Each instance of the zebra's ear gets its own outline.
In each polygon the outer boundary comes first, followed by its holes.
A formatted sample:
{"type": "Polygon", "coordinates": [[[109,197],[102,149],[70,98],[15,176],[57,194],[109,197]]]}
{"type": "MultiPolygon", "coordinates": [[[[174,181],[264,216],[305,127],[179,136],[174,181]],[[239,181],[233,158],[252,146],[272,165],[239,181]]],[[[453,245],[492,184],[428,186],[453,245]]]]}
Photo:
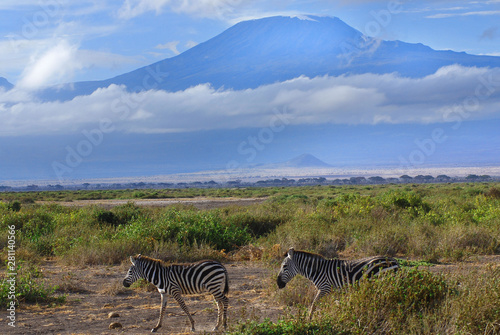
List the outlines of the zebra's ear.
{"type": "Polygon", "coordinates": [[[134,264],[135,266],[135,258],[132,256],[130,256],[130,260],[133,266],[134,264]]]}
{"type": "Polygon", "coordinates": [[[288,252],[288,256],[291,257],[292,257],[294,253],[294,249],[295,248],[291,247],[288,252]]]}

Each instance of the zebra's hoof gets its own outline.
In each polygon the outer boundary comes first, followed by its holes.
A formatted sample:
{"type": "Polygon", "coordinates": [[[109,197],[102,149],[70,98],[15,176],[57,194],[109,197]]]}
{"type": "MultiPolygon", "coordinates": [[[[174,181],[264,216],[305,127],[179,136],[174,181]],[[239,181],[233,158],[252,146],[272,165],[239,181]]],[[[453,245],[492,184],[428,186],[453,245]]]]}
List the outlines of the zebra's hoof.
{"type": "Polygon", "coordinates": [[[153,333],[157,332],[157,328],[152,328],[154,329],[151,329],[152,334],[153,333]]]}

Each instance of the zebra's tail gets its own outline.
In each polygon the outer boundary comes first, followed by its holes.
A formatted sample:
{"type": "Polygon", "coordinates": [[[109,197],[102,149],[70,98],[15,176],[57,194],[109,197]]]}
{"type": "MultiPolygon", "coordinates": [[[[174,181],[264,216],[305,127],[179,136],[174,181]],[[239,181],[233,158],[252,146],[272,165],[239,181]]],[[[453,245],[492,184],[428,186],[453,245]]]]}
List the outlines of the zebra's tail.
{"type": "Polygon", "coordinates": [[[229,285],[228,274],[226,269],[224,269],[225,271],[225,285],[223,293],[226,295],[228,294],[229,290],[229,285]]]}

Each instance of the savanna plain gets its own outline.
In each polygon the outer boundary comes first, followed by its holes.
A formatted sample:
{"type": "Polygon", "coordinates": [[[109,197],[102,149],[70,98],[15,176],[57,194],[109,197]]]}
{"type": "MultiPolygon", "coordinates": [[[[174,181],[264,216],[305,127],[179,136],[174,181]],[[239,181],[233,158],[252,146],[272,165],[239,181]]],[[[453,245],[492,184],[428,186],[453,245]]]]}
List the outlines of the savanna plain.
{"type": "MultiPolygon", "coordinates": [[[[342,186],[273,187],[264,188],[67,191],[0,193],[0,272],[1,334],[147,334],[159,317],[160,296],[149,283],[138,281],[130,288],[123,288],[122,281],[130,264],[129,256],[141,253],[170,263],[191,262],[203,259],[217,259],[226,266],[230,279],[228,325],[228,334],[500,334],[500,183],[411,184],[342,186]],[[352,259],[375,255],[386,255],[398,258],[402,269],[336,291],[321,300],[311,322],[307,320],[307,309],[315,295],[315,288],[304,278],[297,276],[282,290],[277,289],[276,278],[284,254],[290,246],[332,258],[352,259]],[[15,327],[10,327],[7,308],[13,300],[16,308],[15,327]],[[11,295],[10,274],[15,266],[15,299],[11,295]],[[15,245],[9,244],[11,230],[15,230],[15,245]]],[[[185,296],[186,303],[196,323],[197,333],[210,333],[216,321],[217,307],[210,295],[185,296]]],[[[187,317],[171,298],[160,331],[167,334],[190,333],[187,317]]]]}

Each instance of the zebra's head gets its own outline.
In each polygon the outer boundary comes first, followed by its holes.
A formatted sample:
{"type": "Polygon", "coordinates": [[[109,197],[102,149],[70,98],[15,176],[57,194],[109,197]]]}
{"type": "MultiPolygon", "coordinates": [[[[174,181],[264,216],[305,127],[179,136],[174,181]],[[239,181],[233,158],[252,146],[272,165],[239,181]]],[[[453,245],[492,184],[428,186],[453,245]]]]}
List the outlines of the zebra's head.
{"type": "Polygon", "coordinates": [[[126,276],[123,281],[123,286],[125,287],[129,287],[136,281],[143,276],[142,269],[138,264],[137,264],[141,257],[140,253],[139,255],[135,256],[130,256],[130,260],[132,264],[132,265],[129,269],[126,276]]]}
{"type": "Polygon", "coordinates": [[[293,259],[294,249],[295,248],[290,248],[286,254],[281,266],[281,268],[277,278],[277,284],[280,289],[285,287],[288,282],[298,273],[297,268],[293,259]]]}

